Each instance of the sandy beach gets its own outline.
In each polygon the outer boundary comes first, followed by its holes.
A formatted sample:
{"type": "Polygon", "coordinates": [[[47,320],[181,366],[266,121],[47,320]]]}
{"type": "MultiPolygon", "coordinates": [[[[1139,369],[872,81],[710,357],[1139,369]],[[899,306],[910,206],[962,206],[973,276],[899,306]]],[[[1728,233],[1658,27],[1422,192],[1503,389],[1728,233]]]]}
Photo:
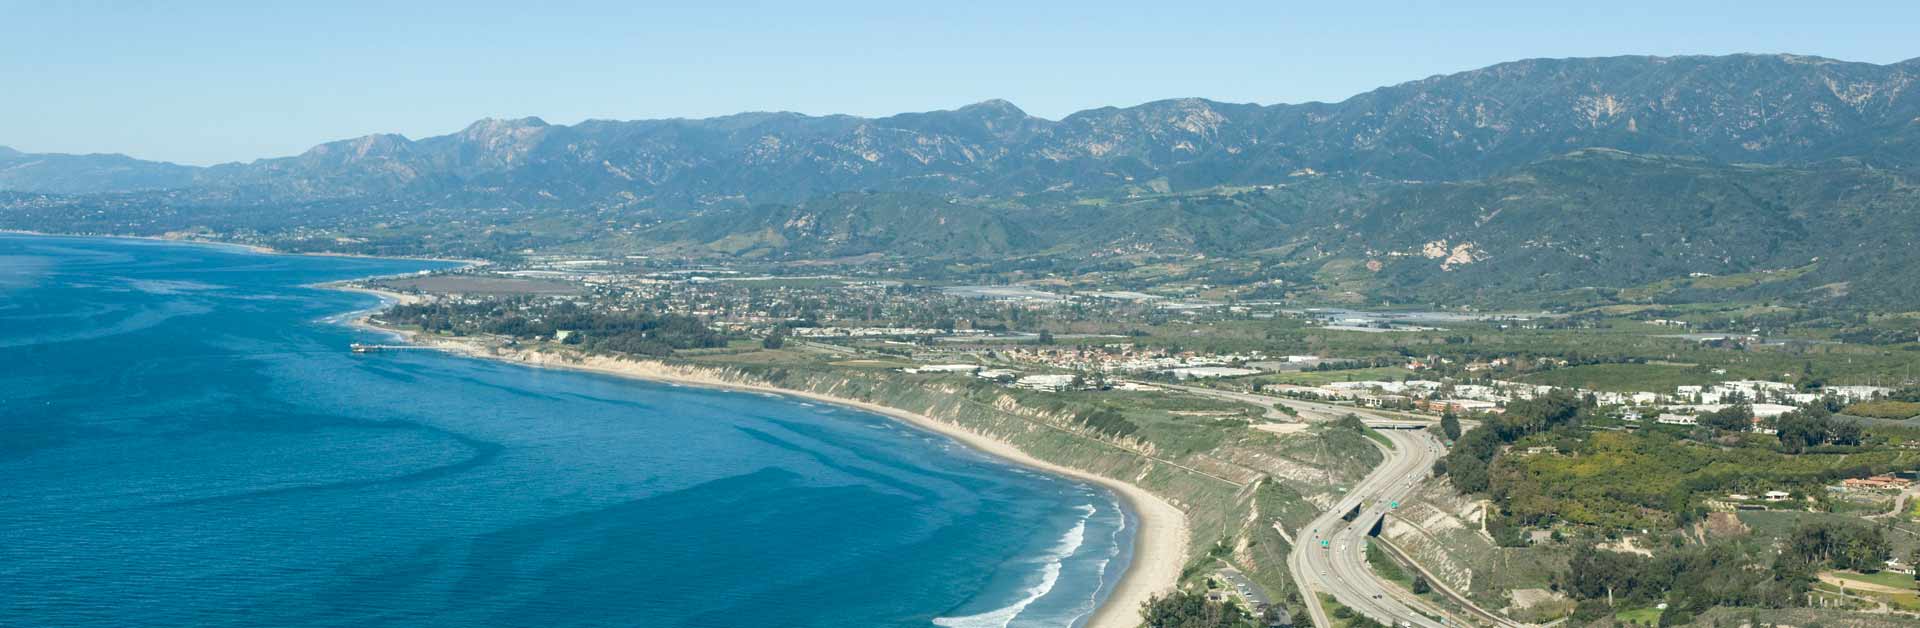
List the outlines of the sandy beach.
{"type": "MultiPolygon", "coordinates": [[[[1086,625],[1090,628],[1132,628],[1141,624],[1139,608],[1151,596],[1174,589],[1185,561],[1189,532],[1184,512],[1159,497],[1133,484],[1040,460],[1005,442],[921,414],[852,399],[724,379],[710,369],[604,356],[575,356],[537,350],[497,350],[471,342],[438,338],[421,338],[417,334],[377,326],[368,321],[372,311],[354,317],[354,326],[399,336],[410,342],[476,358],[492,359],[538,367],[577,370],[650,381],[789,396],[844,406],[887,416],[913,426],[945,435],[971,448],[1019,465],[1104,486],[1125,501],[1138,520],[1132,561],[1106,602],[1096,609],[1086,625]]],[[[412,303],[420,301],[419,296],[332,283],[323,287],[376,295],[385,302],[412,303]]]]}

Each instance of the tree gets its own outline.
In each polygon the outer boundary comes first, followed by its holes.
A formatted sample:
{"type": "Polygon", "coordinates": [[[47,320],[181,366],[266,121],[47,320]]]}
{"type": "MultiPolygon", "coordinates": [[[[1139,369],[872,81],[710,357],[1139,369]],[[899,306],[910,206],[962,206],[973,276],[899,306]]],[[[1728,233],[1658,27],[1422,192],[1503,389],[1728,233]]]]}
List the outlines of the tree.
{"type": "Polygon", "coordinates": [[[1742,404],[1734,404],[1713,412],[1702,415],[1698,418],[1698,423],[1716,430],[1742,432],[1747,431],[1751,428],[1753,414],[1750,406],[1742,404]]]}
{"type": "Polygon", "coordinates": [[[1037,344],[1046,345],[1051,345],[1055,343],[1055,338],[1051,331],[1042,329],[1039,333],[1036,340],[1037,344]]]}
{"type": "Polygon", "coordinates": [[[1411,585],[1411,591],[1416,594],[1425,594],[1431,591],[1430,585],[1423,575],[1416,574],[1411,585]]]}
{"type": "Polygon", "coordinates": [[[1458,440],[1461,434],[1461,427],[1459,419],[1452,411],[1445,411],[1440,420],[1440,426],[1443,433],[1449,441],[1458,440]]]}
{"type": "Polygon", "coordinates": [[[1863,431],[1859,424],[1848,421],[1838,421],[1832,423],[1830,430],[1831,442],[1837,445],[1850,446],[1857,446],[1861,444],[1863,436],[1863,431]]]}
{"type": "Polygon", "coordinates": [[[1164,597],[1156,596],[1151,598],[1142,606],[1141,615],[1145,625],[1151,628],[1253,628],[1257,625],[1251,616],[1237,606],[1208,600],[1202,592],[1181,590],[1172,592],[1164,597]]]}
{"type": "Polygon", "coordinates": [[[1490,476],[1488,470],[1487,463],[1476,457],[1468,456],[1447,464],[1446,472],[1452,479],[1453,486],[1462,493],[1478,493],[1486,491],[1490,486],[1490,476]]]}
{"type": "Polygon", "coordinates": [[[775,350],[783,348],[788,332],[786,325],[781,325],[773,328],[762,342],[763,349],[775,350]]]}
{"type": "Polygon", "coordinates": [[[1797,410],[1780,416],[1776,421],[1777,436],[1784,451],[1793,454],[1799,453],[1808,448],[1825,443],[1830,439],[1830,421],[1820,410],[1797,410]]]}

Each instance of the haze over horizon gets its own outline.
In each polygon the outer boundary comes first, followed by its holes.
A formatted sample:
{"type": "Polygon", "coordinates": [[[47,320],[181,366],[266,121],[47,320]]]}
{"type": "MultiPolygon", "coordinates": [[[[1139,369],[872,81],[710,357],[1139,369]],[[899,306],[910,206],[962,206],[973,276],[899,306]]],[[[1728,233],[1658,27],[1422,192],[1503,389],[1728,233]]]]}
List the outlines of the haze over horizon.
{"type": "Polygon", "coordinates": [[[163,4],[149,0],[0,0],[0,372],[0,626],[406,626],[909,628],[1501,628],[1776,625],[1914,628],[1920,620],[1920,246],[1920,4],[1681,0],[1598,3],[1094,3],[617,3],[610,0],[163,4]]]}
{"type": "Polygon", "coordinates": [[[895,7],[879,3],[804,8],[727,6],[633,8],[585,3],[549,15],[498,7],[424,5],[395,10],[368,4],[321,8],[214,5],[188,8],[9,3],[15,19],[0,27],[0,79],[28,97],[0,102],[0,145],[27,152],[106,153],[200,165],[296,154],[322,142],[376,133],[399,133],[414,139],[453,132],[480,118],[536,116],[559,125],[590,119],[701,118],[755,110],[881,116],[1004,99],[1039,117],[1057,119],[1076,110],[1184,97],[1267,104],[1341,100],[1373,88],[1525,58],[1780,52],[1884,64],[1920,56],[1907,45],[1903,25],[1920,22],[1920,7],[1884,2],[1866,9],[1878,18],[1860,21],[1861,10],[1811,13],[1788,3],[1641,2],[1595,10],[1548,9],[1504,1],[1481,7],[1233,7],[1211,11],[1073,3],[1050,6],[895,7]],[[476,37],[505,31],[514,37],[476,37]]]}

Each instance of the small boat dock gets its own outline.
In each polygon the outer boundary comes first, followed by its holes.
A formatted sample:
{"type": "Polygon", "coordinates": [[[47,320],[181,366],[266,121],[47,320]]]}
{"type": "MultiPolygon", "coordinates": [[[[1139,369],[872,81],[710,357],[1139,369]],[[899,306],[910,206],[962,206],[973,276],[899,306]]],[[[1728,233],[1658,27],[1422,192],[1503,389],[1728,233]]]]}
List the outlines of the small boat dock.
{"type": "Polygon", "coordinates": [[[434,350],[433,347],[413,345],[382,345],[374,344],[352,343],[350,346],[350,352],[357,354],[363,354],[392,351],[409,351],[434,350]]]}

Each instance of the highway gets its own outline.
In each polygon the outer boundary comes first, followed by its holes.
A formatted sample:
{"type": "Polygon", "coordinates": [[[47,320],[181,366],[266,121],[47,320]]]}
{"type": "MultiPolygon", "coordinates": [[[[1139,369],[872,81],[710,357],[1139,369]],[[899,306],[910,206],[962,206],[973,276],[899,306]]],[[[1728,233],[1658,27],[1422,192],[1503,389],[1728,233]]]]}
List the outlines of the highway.
{"type": "MultiPolygon", "coordinates": [[[[1445,614],[1400,587],[1377,579],[1365,557],[1369,530],[1393,509],[1392,504],[1407,499],[1416,484],[1430,473],[1433,463],[1445,452],[1441,444],[1425,430],[1378,429],[1392,444],[1383,463],[1299,534],[1289,560],[1290,569],[1303,590],[1329,593],[1344,606],[1386,625],[1437,627],[1447,625],[1431,617],[1445,614]],[[1342,516],[1360,506],[1361,514],[1349,523],[1342,516]]],[[[1310,593],[1307,607],[1317,627],[1332,625],[1310,593]]]]}
{"type": "MultiPolygon", "coordinates": [[[[1431,627],[1467,625],[1396,584],[1380,580],[1365,557],[1369,533],[1397,503],[1407,500],[1417,484],[1431,473],[1432,466],[1446,451],[1443,444],[1426,429],[1407,429],[1432,425],[1419,416],[1281,397],[1174,384],[1160,384],[1194,394],[1254,404],[1266,408],[1268,419],[1291,419],[1276,409],[1282,405],[1292,408],[1300,418],[1310,422],[1330,421],[1349,414],[1357,415],[1391,442],[1393,447],[1382,447],[1384,461],[1330,508],[1297,533],[1288,566],[1296,582],[1306,593],[1308,610],[1315,626],[1326,627],[1332,625],[1314,592],[1325,592],[1352,610],[1387,625],[1431,627]],[[1362,510],[1351,523],[1342,517],[1357,506],[1362,510]],[[1434,617],[1449,617],[1444,623],[1434,617]]],[[[1474,613],[1483,620],[1501,626],[1521,625],[1501,617],[1474,613]]]]}

